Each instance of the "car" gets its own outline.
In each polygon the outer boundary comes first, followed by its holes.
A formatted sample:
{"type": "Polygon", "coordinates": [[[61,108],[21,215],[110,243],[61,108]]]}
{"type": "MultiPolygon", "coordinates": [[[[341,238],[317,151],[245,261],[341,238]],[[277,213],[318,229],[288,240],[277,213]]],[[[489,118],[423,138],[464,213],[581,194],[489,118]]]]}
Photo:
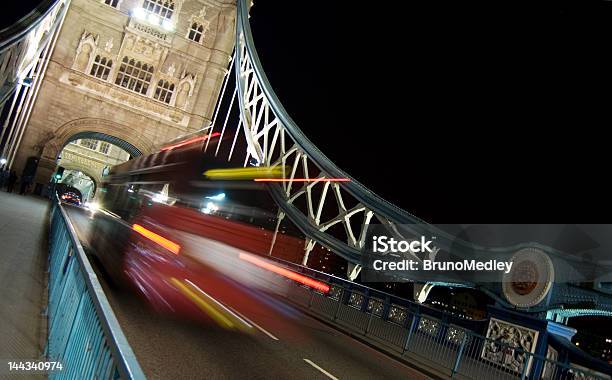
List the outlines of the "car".
{"type": "Polygon", "coordinates": [[[69,191],[64,193],[59,196],[61,201],[67,203],[78,205],[80,206],[81,204],[81,200],[80,195],[74,192],[69,191]]]}

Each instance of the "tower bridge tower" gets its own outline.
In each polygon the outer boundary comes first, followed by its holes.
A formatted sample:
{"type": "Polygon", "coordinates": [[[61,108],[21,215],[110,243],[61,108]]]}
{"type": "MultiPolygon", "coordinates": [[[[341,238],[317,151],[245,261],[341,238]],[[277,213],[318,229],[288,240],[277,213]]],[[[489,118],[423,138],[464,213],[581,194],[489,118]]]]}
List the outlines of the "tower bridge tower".
{"type": "Polygon", "coordinates": [[[235,0],[72,0],[48,66],[12,167],[20,174],[30,158],[39,158],[34,180],[38,184],[46,184],[50,179],[63,149],[70,143],[81,139],[96,138],[130,148],[125,150],[147,154],[158,144],[206,126],[210,123],[212,115],[228,65],[234,45],[236,11],[235,0]]]}

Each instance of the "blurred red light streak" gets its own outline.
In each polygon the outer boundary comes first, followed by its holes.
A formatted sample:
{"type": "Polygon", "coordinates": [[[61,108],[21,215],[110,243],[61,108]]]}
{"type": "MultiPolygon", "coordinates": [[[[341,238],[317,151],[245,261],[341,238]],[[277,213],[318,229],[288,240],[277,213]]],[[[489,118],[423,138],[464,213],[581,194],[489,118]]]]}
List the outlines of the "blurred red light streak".
{"type": "Polygon", "coordinates": [[[204,141],[210,137],[215,137],[220,136],[220,132],[214,132],[212,134],[188,140],[172,145],[164,147],[160,150],[163,151],[168,150],[192,144],[197,142],[204,141]]]}
{"type": "Polygon", "coordinates": [[[329,292],[330,288],[329,285],[283,268],[270,263],[263,260],[255,257],[251,255],[240,253],[239,258],[243,260],[247,261],[258,266],[303,284],[326,293],[329,292]]]}
{"type": "Polygon", "coordinates": [[[254,181],[257,182],[350,182],[350,178],[319,178],[315,179],[301,178],[288,179],[282,178],[255,178],[254,181]]]}

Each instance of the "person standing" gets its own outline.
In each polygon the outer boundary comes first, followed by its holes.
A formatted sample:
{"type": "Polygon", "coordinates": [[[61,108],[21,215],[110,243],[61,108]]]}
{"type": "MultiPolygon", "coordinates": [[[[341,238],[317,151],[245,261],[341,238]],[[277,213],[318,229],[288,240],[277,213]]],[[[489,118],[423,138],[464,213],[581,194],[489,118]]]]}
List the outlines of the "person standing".
{"type": "Polygon", "coordinates": [[[6,167],[6,165],[2,165],[2,167],[0,171],[0,190],[2,190],[6,184],[9,174],[9,172],[6,167]]]}
{"type": "Polygon", "coordinates": [[[19,194],[21,195],[25,195],[29,190],[29,187],[31,183],[32,179],[32,177],[28,175],[22,175],[20,190],[19,194]]]}
{"type": "Polygon", "coordinates": [[[16,170],[12,170],[8,178],[7,188],[7,192],[12,193],[13,189],[14,186],[18,179],[18,177],[15,171],[16,170]]]}

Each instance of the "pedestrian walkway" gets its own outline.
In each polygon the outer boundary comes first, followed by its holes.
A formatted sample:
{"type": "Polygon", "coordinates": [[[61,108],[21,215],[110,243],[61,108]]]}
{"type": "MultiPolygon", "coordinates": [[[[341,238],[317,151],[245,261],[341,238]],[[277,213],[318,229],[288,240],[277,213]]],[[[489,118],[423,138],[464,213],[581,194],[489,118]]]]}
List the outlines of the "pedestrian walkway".
{"type": "Polygon", "coordinates": [[[46,319],[43,315],[46,301],[44,292],[45,284],[44,273],[46,268],[48,224],[48,201],[42,198],[12,194],[0,190],[0,298],[2,303],[0,307],[0,361],[0,378],[6,377],[7,361],[32,360],[40,359],[43,353],[46,336],[46,319]]]}

